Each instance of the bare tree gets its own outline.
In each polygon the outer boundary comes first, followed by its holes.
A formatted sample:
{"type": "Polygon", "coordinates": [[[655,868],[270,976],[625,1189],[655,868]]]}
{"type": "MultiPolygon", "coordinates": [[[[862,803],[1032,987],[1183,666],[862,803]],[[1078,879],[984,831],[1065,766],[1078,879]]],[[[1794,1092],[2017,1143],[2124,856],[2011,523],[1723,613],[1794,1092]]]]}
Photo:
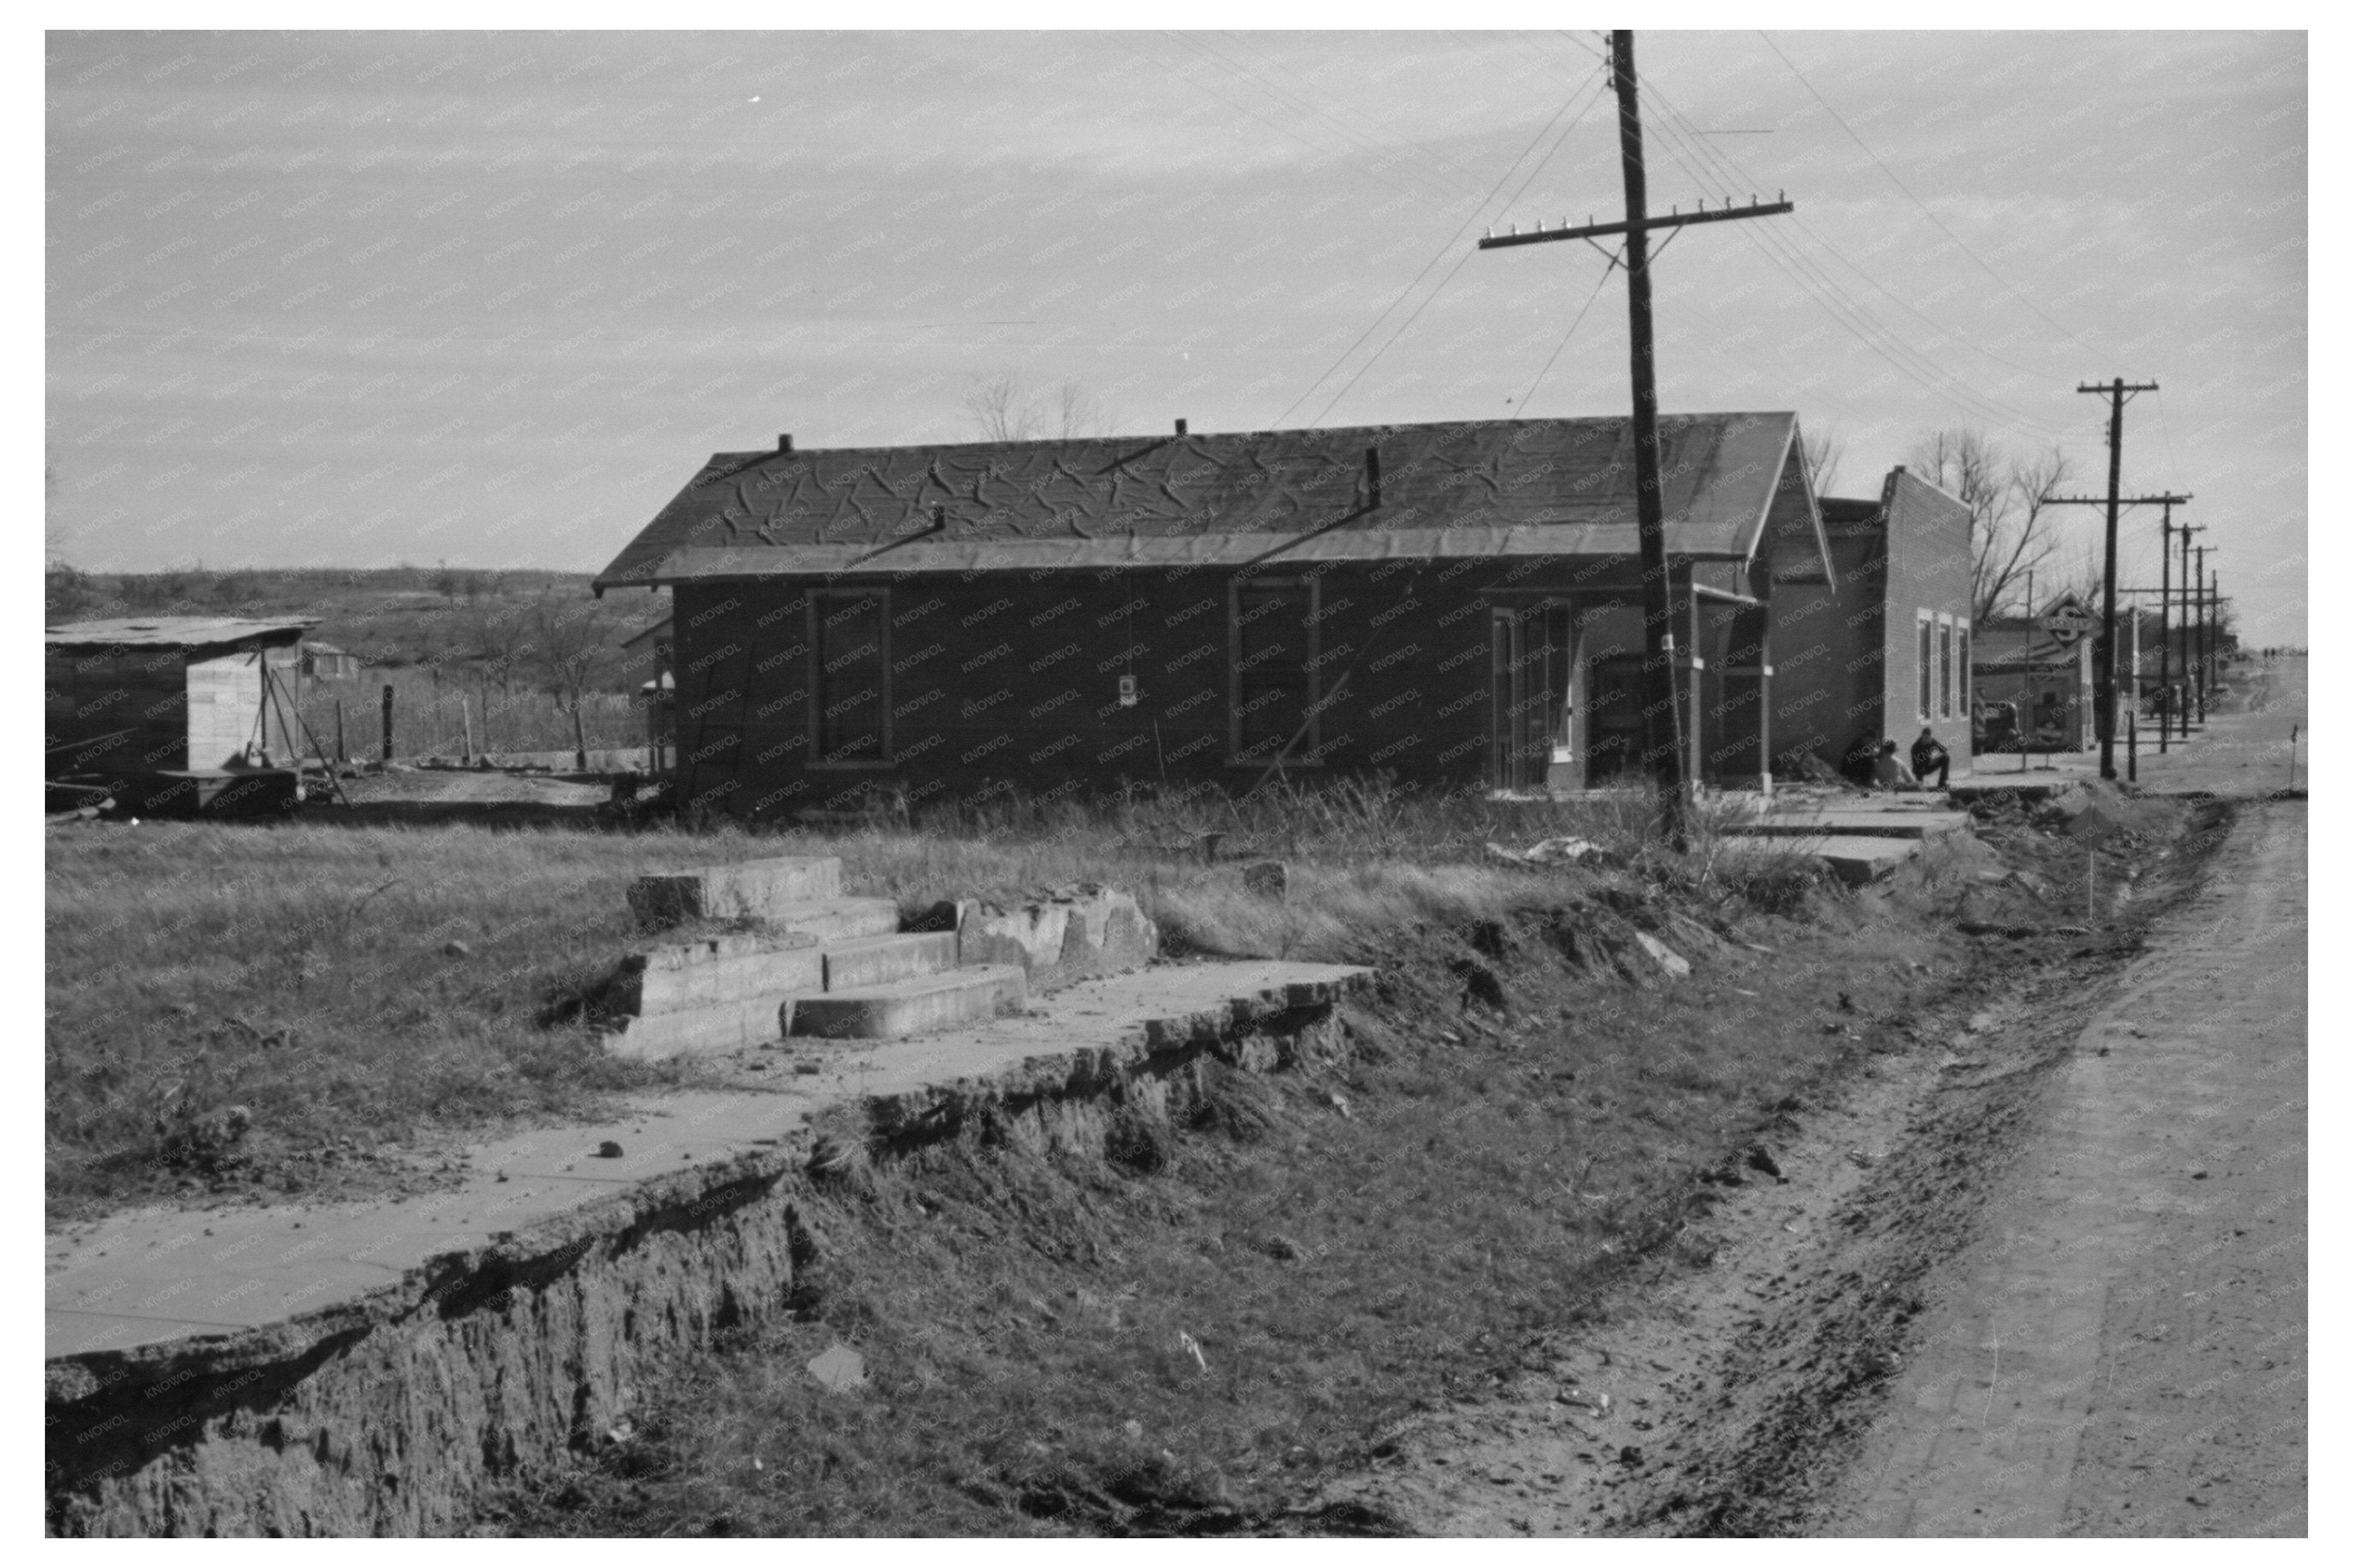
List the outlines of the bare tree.
{"type": "Polygon", "coordinates": [[[1817,498],[1822,496],[1834,482],[1844,454],[1844,442],[1834,426],[1819,436],[1799,430],[1799,459],[1809,485],[1817,498]]]}
{"type": "Polygon", "coordinates": [[[987,441],[1004,442],[1040,439],[1074,439],[1111,433],[1111,423],[1102,400],[1074,378],[1066,378],[1041,391],[1025,389],[1015,375],[1003,374],[976,383],[965,395],[963,405],[987,441]]]}
{"type": "Polygon", "coordinates": [[[529,642],[526,653],[557,702],[558,709],[571,716],[575,738],[575,764],[585,772],[587,764],[582,707],[587,693],[596,685],[615,653],[613,632],[596,599],[570,599],[544,591],[533,602],[528,621],[529,642]]]}
{"type": "Polygon", "coordinates": [[[497,598],[470,605],[467,617],[467,635],[480,666],[500,680],[503,694],[511,696],[517,666],[533,643],[532,607],[497,598]]]}
{"type": "Polygon", "coordinates": [[[2072,461],[2055,447],[2035,457],[2015,459],[1978,431],[1964,426],[1941,429],[1915,442],[1906,459],[1915,473],[1958,499],[1971,512],[1973,549],[1972,619],[1981,624],[1995,618],[2005,600],[2022,595],[2028,574],[2047,569],[2059,542],[2048,500],[2073,474],[2072,461]]]}

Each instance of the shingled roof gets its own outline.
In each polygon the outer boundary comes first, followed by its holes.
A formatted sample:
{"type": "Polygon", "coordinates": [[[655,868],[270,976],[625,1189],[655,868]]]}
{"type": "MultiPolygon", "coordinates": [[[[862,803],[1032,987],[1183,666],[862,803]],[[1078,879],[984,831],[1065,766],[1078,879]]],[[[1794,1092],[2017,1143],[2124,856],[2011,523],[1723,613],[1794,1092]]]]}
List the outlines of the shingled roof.
{"type": "MultiPolygon", "coordinates": [[[[1630,418],[1604,417],[916,447],[717,454],[596,579],[596,588],[843,570],[875,557],[874,570],[973,570],[1241,563],[1274,548],[1300,560],[1439,555],[1632,556],[1637,551],[1630,418]],[[1367,510],[1366,448],[1379,451],[1382,504],[1367,510]]],[[[1664,416],[1661,421],[1668,553],[1691,559],[1746,559],[1755,550],[1778,495],[1793,493],[1820,537],[1796,453],[1797,416],[1786,412],[1664,416]]]]}

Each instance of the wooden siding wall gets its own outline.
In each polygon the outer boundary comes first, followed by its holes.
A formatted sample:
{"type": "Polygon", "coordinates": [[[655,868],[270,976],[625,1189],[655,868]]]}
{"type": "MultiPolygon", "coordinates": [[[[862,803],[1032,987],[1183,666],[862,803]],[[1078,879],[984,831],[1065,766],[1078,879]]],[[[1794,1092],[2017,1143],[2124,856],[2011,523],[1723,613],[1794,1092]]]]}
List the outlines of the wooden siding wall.
{"type": "MultiPolygon", "coordinates": [[[[889,764],[810,765],[813,668],[806,591],[789,584],[682,584],[675,590],[678,776],[683,800],[754,820],[807,808],[850,809],[879,785],[911,801],[983,798],[1015,787],[1032,797],[1114,788],[1124,781],[1250,787],[1264,766],[1229,763],[1229,572],[1154,572],[961,574],[828,582],[818,593],[872,585],[888,589],[889,764]],[[1120,705],[1120,677],[1134,675],[1137,703],[1120,705]]],[[[1591,595],[1603,590],[1594,579],[1482,562],[1331,566],[1313,574],[1318,593],[1310,658],[1322,706],[1303,777],[1338,770],[1386,770],[1416,785],[1473,785],[1486,780],[1491,681],[1490,606],[1552,590],[1591,595]]],[[[1640,619],[1631,610],[1587,616],[1588,648],[1639,647],[1640,619]]],[[[1261,576],[1303,578],[1269,564],[1261,576]]]]}
{"type": "Polygon", "coordinates": [[[73,751],[48,754],[51,773],[132,772],[186,767],[189,738],[186,668],[183,653],[175,648],[134,653],[85,655],[50,651],[46,658],[45,723],[48,745],[88,741],[96,743],[73,751]],[[97,739],[126,729],[131,732],[111,742],[97,739]]]}

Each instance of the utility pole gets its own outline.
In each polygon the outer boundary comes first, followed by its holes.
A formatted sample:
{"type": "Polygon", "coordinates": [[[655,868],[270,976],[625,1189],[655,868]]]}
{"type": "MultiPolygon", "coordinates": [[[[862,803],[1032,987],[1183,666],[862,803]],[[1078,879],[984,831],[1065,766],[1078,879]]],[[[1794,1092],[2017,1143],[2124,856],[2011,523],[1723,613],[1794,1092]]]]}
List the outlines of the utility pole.
{"type": "Polygon", "coordinates": [[[2181,710],[2181,737],[2188,740],[2194,698],[2190,636],[2191,581],[2190,573],[2191,534],[2207,531],[2204,525],[2185,524],[2176,526],[2175,531],[2180,537],[2180,570],[2179,578],[2182,609],[2179,629],[2181,643],[2180,662],[2183,689],[2181,710]]]}
{"type": "Polygon", "coordinates": [[[2159,754],[2166,754],[2172,719],[2173,702],[2170,685],[2169,637],[2170,560],[2171,541],[2170,502],[2166,505],[2161,527],[2160,561],[2161,564],[2159,648],[2160,704],[2159,754]]]}
{"type": "Polygon", "coordinates": [[[2195,579],[2198,619],[2194,643],[2196,664],[2196,693],[2198,721],[2202,727],[2207,721],[2207,662],[2205,655],[2208,612],[2205,559],[2210,547],[2199,546],[2195,548],[2197,561],[2195,579]]]}
{"type": "Polygon", "coordinates": [[[1687,797],[1677,671],[1672,601],[1665,546],[1648,232],[1653,230],[1794,211],[1788,200],[1722,209],[1657,216],[1647,213],[1647,188],[1631,30],[1620,29],[1611,34],[1611,67],[1619,110],[1625,216],[1623,222],[1532,230],[1482,237],[1480,249],[1622,234],[1628,288],[1637,521],[1645,629],[1646,764],[1659,794],[1663,837],[1680,850],[1686,842],[1687,797]]]}
{"type": "MultiPolygon", "coordinates": [[[[2109,471],[2106,510],[2101,642],[2096,650],[2095,721],[2100,727],[2102,778],[2115,780],[2114,737],[2116,705],[2116,598],[2117,528],[2120,505],[2122,415],[2127,394],[2158,390],[2157,384],[2127,384],[2118,377],[2106,384],[2079,384],[2078,393],[2105,395],[2112,401],[2108,430],[2109,471]]],[[[2085,504],[2085,498],[2067,498],[2069,504],[2085,504]]]]}
{"type": "MultiPolygon", "coordinates": [[[[2117,474],[2112,453],[2111,489],[2107,497],[2044,496],[2045,504],[2105,506],[2110,509],[2104,589],[2105,605],[2104,634],[2095,649],[2096,695],[2095,721],[2102,731],[2103,777],[2113,778],[2114,680],[2115,661],[2110,653],[2115,644],[2116,523],[2117,508],[2158,503],[2168,508],[2168,527],[2186,535],[2187,525],[2169,525],[2169,509],[2195,499],[2189,494],[2166,494],[2123,498],[2116,493],[2117,474]]],[[[2185,553],[2184,583],[2187,584],[2187,558],[2185,553]]]]}

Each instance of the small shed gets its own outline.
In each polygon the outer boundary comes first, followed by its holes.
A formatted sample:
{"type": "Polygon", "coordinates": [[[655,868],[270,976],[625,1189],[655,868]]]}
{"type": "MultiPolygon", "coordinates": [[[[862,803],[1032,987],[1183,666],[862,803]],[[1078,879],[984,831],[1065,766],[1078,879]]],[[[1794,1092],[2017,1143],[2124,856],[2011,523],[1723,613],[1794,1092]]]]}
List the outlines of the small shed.
{"type": "Polygon", "coordinates": [[[76,622],[47,628],[45,699],[47,776],[139,774],[290,765],[299,751],[288,730],[297,705],[284,674],[270,664],[273,650],[294,648],[314,620],[164,616],[76,622]]]}
{"type": "Polygon", "coordinates": [[[305,679],[322,680],[339,680],[357,679],[362,673],[361,662],[357,657],[333,645],[319,641],[306,641],[300,645],[299,667],[305,679]]]}

